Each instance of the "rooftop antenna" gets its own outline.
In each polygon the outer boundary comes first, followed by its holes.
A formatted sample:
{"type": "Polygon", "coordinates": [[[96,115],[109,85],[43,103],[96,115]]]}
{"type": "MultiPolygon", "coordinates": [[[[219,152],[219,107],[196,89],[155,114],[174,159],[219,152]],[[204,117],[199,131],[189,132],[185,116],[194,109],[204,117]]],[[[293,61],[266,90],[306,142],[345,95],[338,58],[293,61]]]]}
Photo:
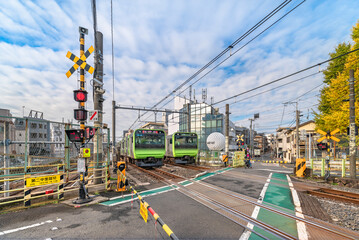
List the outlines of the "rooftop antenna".
{"type": "Polygon", "coordinates": [[[189,100],[191,103],[192,99],[192,85],[190,85],[189,88],[189,100]]]}
{"type": "Polygon", "coordinates": [[[207,89],[205,88],[203,89],[202,90],[202,100],[204,104],[207,98],[207,89]]]}

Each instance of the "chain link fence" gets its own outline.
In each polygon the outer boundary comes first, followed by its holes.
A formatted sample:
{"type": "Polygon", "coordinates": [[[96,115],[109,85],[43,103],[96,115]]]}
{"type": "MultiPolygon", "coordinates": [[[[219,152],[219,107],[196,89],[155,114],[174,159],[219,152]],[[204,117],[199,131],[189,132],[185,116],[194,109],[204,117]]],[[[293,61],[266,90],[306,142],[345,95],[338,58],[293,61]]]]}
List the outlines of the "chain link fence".
{"type": "MultiPolygon", "coordinates": [[[[68,140],[65,130],[72,129],[78,129],[79,125],[75,124],[51,121],[43,119],[40,117],[25,117],[21,118],[17,117],[0,116],[0,200],[17,194],[22,190],[20,186],[24,186],[24,179],[29,176],[41,176],[58,173],[58,165],[63,166],[67,182],[77,178],[77,162],[81,143],[73,143],[68,140]],[[14,190],[19,188],[19,192],[14,190]]],[[[89,172],[89,177],[94,174],[95,169],[99,169],[103,172],[104,167],[109,165],[110,157],[110,144],[109,137],[110,129],[97,129],[94,137],[86,143],[86,148],[90,148],[91,156],[87,161],[89,172]],[[100,145],[102,141],[102,154],[100,145]],[[95,142],[96,137],[99,141],[95,142]]]]}

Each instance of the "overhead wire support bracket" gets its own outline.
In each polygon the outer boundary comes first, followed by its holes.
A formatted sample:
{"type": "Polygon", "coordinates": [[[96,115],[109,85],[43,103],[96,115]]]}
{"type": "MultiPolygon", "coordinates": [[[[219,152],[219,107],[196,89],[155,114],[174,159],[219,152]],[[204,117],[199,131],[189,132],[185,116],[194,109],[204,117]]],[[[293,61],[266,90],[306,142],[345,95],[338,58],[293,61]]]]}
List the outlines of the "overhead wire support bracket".
{"type": "Polygon", "coordinates": [[[114,109],[122,109],[133,110],[144,111],[159,112],[174,113],[185,114],[189,114],[186,112],[182,112],[173,110],[165,109],[152,109],[144,107],[137,107],[131,106],[133,107],[127,107],[118,105],[114,107],[116,108],[114,109]]]}

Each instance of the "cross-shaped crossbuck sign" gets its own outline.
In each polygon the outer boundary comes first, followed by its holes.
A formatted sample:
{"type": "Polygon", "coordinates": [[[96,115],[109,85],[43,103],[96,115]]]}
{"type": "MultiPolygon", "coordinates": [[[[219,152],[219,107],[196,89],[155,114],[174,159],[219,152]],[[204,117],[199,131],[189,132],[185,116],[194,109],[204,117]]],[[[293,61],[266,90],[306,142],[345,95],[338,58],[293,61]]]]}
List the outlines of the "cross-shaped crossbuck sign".
{"type": "Polygon", "coordinates": [[[69,70],[66,74],[66,75],[68,78],[77,70],[80,65],[81,67],[81,68],[85,70],[91,74],[94,72],[94,68],[90,66],[90,65],[86,63],[86,60],[89,56],[94,50],[93,46],[92,46],[80,57],[82,58],[79,58],[75,55],[69,51],[68,52],[66,55],[66,57],[67,57],[75,63],[69,70]]]}
{"type": "Polygon", "coordinates": [[[318,128],[317,132],[322,135],[324,136],[322,137],[321,138],[317,140],[317,142],[321,142],[325,139],[331,139],[337,142],[338,142],[341,140],[333,136],[334,135],[340,131],[340,129],[335,129],[334,131],[330,132],[331,131],[326,132],[319,129],[318,128]]]}
{"type": "Polygon", "coordinates": [[[236,139],[237,142],[244,141],[243,136],[245,135],[241,134],[243,135],[237,135],[237,141],[236,139]]]}

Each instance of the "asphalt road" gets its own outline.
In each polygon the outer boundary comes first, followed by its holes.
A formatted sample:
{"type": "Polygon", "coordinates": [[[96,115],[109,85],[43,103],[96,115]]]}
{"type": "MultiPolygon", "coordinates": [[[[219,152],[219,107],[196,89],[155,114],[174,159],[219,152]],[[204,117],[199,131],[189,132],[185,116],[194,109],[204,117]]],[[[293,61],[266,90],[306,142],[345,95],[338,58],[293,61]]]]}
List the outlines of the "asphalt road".
{"type": "MultiPolygon", "coordinates": [[[[76,208],[61,204],[44,206],[0,215],[0,239],[7,239],[13,238],[20,239],[67,239],[71,238],[84,239],[169,239],[159,224],[155,224],[153,217],[148,216],[149,220],[146,224],[139,213],[139,203],[137,199],[131,208],[131,203],[125,203],[111,207],[98,204],[76,208]],[[11,229],[15,232],[5,232],[11,229]]],[[[165,193],[147,197],[145,199],[177,236],[181,239],[239,239],[244,229],[230,220],[177,191],[170,191],[165,193]]],[[[204,179],[204,181],[257,199],[263,187],[265,181],[254,181],[234,178],[223,173],[204,179]]],[[[272,164],[257,163],[253,163],[253,169],[232,169],[228,172],[243,172],[265,177],[269,175],[270,171],[283,171],[292,172],[292,168],[286,168],[272,164]]]]}

